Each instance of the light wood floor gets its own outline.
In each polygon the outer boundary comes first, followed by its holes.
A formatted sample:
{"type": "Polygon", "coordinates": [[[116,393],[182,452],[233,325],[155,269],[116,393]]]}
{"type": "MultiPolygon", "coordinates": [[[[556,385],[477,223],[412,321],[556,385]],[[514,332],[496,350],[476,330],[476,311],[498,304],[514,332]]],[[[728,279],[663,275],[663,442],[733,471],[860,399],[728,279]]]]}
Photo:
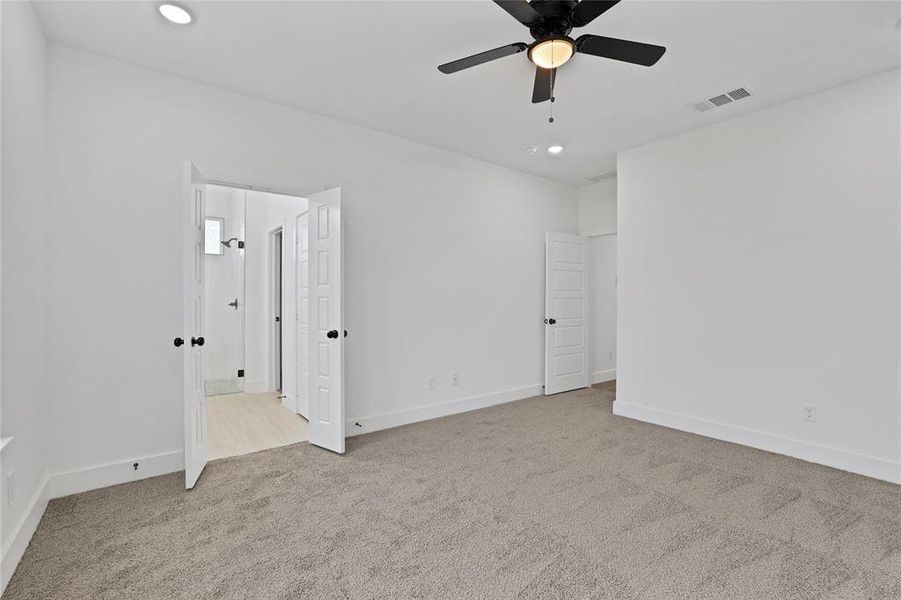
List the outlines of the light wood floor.
{"type": "Polygon", "coordinates": [[[308,421],[299,415],[293,414],[282,406],[275,392],[253,394],[246,393],[211,396],[207,398],[208,414],[208,460],[240,455],[308,440],[308,421]]]}

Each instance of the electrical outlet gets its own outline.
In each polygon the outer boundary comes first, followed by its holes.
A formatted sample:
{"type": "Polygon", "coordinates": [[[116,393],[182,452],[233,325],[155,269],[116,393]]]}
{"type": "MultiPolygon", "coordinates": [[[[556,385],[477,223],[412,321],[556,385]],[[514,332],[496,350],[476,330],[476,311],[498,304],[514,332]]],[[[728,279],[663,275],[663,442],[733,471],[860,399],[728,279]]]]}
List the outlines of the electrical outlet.
{"type": "Polygon", "coordinates": [[[804,420],[811,422],[817,422],[817,409],[815,405],[811,404],[806,404],[802,406],[803,410],[804,420]]]}
{"type": "Polygon", "coordinates": [[[436,377],[434,376],[429,376],[427,380],[427,389],[430,390],[435,390],[436,388],[436,377]]]}
{"type": "Polygon", "coordinates": [[[453,373],[451,377],[451,385],[455,387],[459,385],[460,381],[460,377],[459,373],[453,373]]]}
{"type": "Polygon", "coordinates": [[[15,472],[9,472],[6,477],[6,482],[7,500],[8,504],[12,504],[15,498],[15,472]]]}

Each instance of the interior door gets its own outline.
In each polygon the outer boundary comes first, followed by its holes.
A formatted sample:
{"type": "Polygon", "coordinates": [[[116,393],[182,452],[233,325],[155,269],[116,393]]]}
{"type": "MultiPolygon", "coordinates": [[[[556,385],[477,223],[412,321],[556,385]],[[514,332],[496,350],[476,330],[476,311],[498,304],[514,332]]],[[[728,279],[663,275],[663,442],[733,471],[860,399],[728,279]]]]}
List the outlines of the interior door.
{"type": "Polygon", "coordinates": [[[546,239],[545,390],[546,395],[590,386],[590,366],[588,346],[588,268],[589,246],[587,237],[550,232],[546,232],[546,239]]]}
{"type": "Polygon", "coordinates": [[[310,443],[343,454],[345,449],[344,398],[344,344],[342,279],[343,263],[341,203],[340,189],[336,188],[310,195],[309,201],[309,233],[308,242],[310,338],[310,392],[309,425],[310,443]]]}
{"type": "Polygon", "coordinates": [[[183,277],[184,281],[184,331],[186,335],[184,368],[185,484],[187,489],[193,488],[207,462],[207,435],[206,402],[203,372],[204,318],[204,292],[205,234],[204,227],[206,183],[198,169],[192,163],[186,163],[183,183],[185,238],[183,277]]]}

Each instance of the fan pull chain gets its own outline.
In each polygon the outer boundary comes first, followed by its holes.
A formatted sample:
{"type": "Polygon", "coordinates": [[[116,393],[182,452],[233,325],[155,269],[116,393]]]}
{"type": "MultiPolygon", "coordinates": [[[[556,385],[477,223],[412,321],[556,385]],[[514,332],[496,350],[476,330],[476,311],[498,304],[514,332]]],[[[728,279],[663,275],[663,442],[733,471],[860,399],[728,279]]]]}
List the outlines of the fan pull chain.
{"type": "MultiPolygon", "coordinates": [[[[549,112],[549,117],[548,122],[552,124],[554,122],[553,111],[553,104],[555,100],[553,93],[554,89],[555,69],[550,71],[549,84],[549,95],[550,99],[549,112]]],[[[552,42],[551,47],[551,64],[553,68],[554,62],[554,45],[552,42]]]]}

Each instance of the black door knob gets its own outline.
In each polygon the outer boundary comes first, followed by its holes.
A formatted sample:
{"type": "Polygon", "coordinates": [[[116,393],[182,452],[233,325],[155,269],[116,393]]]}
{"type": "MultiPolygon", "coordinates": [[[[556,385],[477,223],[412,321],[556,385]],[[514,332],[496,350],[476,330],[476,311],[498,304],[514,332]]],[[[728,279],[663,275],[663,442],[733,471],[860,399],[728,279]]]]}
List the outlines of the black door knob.
{"type": "Polygon", "coordinates": [[[204,338],[202,337],[192,337],[191,339],[191,343],[192,347],[195,346],[203,346],[205,342],[204,338]]]}
{"type": "Polygon", "coordinates": [[[327,337],[331,339],[335,339],[339,337],[339,334],[337,330],[332,330],[328,332],[327,333],[327,337]]]}
{"type": "Polygon", "coordinates": [[[175,347],[179,347],[183,345],[184,344],[184,340],[180,337],[176,337],[173,342],[175,347]]]}
{"type": "Polygon", "coordinates": [[[548,321],[548,323],[552,325],[555,324],[556,324],[556,319],[552,318],[551,317],[548,321]]]}

